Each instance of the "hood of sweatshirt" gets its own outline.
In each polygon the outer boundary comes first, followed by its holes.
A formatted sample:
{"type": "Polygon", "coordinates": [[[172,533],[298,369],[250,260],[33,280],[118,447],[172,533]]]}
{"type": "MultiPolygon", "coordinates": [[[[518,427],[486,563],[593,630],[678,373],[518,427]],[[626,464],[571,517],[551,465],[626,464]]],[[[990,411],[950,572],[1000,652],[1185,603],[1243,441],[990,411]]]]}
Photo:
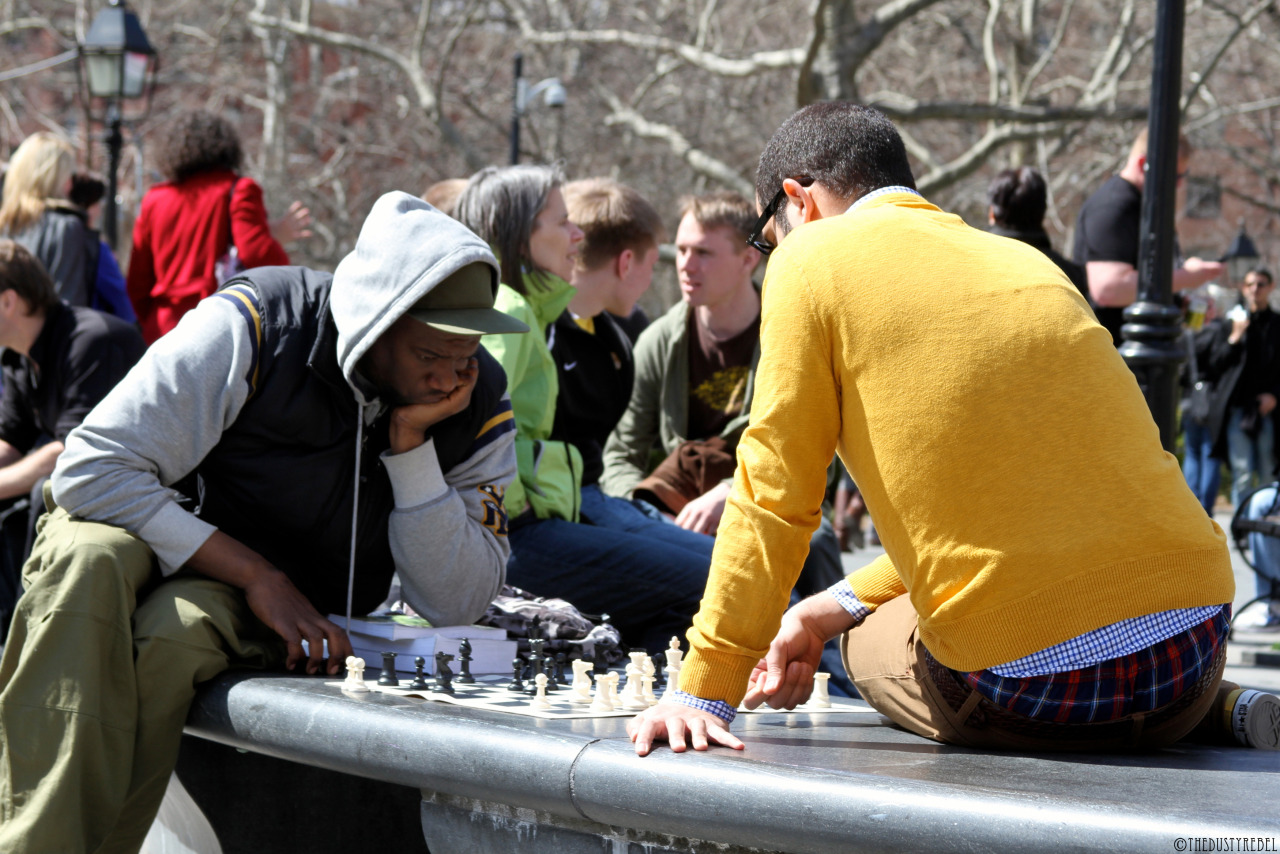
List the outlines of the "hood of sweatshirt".
{"type": "Polygon", "coordinates": [[[338,332],[337,355],[344,376],[363,405],[370,402],[355,379],[356,365],[372,344],[409,309],[446,278],[465,265],[481,262],[492,268],[495,294],[499,275],[498,263],[488,244],[461,223],[423,201],[404,192],[390,192],[377,199],[362,227],[354,250],[341,261],[334,273],[329,306],[338,332]]]}

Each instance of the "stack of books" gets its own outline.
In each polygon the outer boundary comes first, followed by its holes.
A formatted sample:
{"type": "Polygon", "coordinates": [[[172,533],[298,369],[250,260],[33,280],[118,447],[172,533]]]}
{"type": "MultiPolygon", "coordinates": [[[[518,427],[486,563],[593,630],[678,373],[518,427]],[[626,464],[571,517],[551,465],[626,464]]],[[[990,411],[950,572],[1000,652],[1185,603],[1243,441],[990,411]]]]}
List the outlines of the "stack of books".
{"type": "Polygon", "coordinates": [[[464,638],[471,644],[471,659],[470,670],[473,675],[510,673],[517,653],[517,642],[507,638],[506,631],[500,628],[473,625],[465,626],[434,626],[423,618],[398,615],[352,617],[348,626],[346,616],[330,614],[328,619],[347,630],[355,655],[365,660],[368,673],[375,674],[383,667],[382,652],[397,653],[396,670],[411,675],[415,670],[414,658],[420,656],[426,659],[424,673],[435,674],[435,653],[444,652],[455,656],[449,666],[456,675],[460,669],[460,644],[464,638]]]}

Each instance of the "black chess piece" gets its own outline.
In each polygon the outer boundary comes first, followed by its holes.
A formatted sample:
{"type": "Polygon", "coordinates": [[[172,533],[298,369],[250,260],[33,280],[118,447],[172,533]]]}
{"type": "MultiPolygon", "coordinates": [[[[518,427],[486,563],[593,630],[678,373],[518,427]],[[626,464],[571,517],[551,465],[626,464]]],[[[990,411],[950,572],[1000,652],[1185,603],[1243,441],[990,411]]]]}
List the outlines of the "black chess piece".
{"type": "MultiPolygon", "coordinates": [[[[531,694],[536,694],[536,678],[538,674],[544,673],[544,668],[545,662],[543,656],[534,654],[530,658],[531,671],[528,677],[528,684],[526,688],[526,693],[531,694]]],[[[545,641],[537,640],[532,643],[538,644],[536,648],[540,653],[542,645],[545,641]]]]}
{"type": "Polygon", "coordinates": [[[523,674],[525,666],[525,662],[522,658],[518,657],[512,661],[513,673],[513,679],[511,683],[508,687],[508,690],[514,692],[525,692],[525,686],[523,680],[523,674]]]}
{"type": "Polygon", "coordinates": [[[558,652],[555,656],[555,660],[554,681],[559,685],[568,685],[569,681],[566,678],[566,665],[567,659],[564,652],[558,652]]]}
{"type": "Polygon", "coordinates": [[[654,680],[653,687],[655,692],[663,690],[665,682],[664,675],[665,655],[662,653],[655,653],[651,659],[653,663],[654,671],[654,680]]]}
{"type": "Polygon", "coordinates": [[[415,676],[408,686],[410,690],[420,691],[429,689],[430,686],[426,679],[424,671],[425,667],[426,659],[421,656],[414,657],[415,667],[415,676]]]}
{"type": "Polygon", "coordinates": [[[543,672],[547,677],[546,691],[549,693],[558,690],[559,686],[555,674],[555,669],[556,661],[554,657],[548,654],[543,661],[543,672]]]}
{"type": "Polygon", "coordinates": [[[396,675],[395,659],[397,654],[394,652],[382,652],[383,666],[377,684],[381,686],[399,687],[399,681],[396,675]]]}
{"type": "Polygon", "coordinates": [[[531,621],[527,631],[527,638],[531,641],[544,638],[541,626],[541,619],[539,615],[535,615],[531,621]]]}
{"type": "Polygon", "coordinates": [[[529,643],[530,645],[531,660],[539,660],[543,657],[546,643],[545,639],[537,638],[531,638],[529,643]]]}
{"type": "Polygon", "coordinates": [[[474,684],[476,680],[471,673],[470,666],[473,659],[471,654],[472,647],[468,639],[464,638],[459,645],[459,673],[454,681],[460,684],[474,684]]]}
{"type": "Polygon", "coordinates": [[[440,651],[435,653],[436,670],[435,677],[436,683],[433,691],[440,693],[455,694],[452,684],[453,673],[447,664],[454,659],[454,655],[440,651]]]}

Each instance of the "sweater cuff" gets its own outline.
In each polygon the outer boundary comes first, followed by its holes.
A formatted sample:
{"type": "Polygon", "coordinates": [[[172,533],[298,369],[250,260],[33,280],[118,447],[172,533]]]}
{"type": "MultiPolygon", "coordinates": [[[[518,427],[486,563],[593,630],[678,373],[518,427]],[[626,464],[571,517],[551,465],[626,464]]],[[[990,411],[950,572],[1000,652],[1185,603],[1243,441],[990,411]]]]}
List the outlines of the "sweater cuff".
{"type": "Polygon", "coordinates": [[[186,511],[173,502],[168,502],[148,520],[137,533],[138,537],[148,544],[156,556],[162,575],[168,576],[179,570],[218,528],[186,511]]]}
{"type": "Polygon", "coordinates": [[[864,604],[853,591],[848,579],[843,579],[827,589],[836,600],[855,620],[859,622],[871,613],[873,609],[864,604]]]}
{"type": "Polygon", "coordinates": [[[733,707],[722,701],[706,700],[678,690],[671,694],[671,702],[683,705],[712,714],[721,719],[728,725],[735,719],[737,712],[733,707]]]}
{"type": "Polygon", "coordinates": [[[382,453],[381,459],[387,470],[392,487],[396,509],[409,509],[427,504],[438,499],[447,492],[448,487],[441,470],[432,438],[428,438],[422,445],[400,454],[382,453]]]}

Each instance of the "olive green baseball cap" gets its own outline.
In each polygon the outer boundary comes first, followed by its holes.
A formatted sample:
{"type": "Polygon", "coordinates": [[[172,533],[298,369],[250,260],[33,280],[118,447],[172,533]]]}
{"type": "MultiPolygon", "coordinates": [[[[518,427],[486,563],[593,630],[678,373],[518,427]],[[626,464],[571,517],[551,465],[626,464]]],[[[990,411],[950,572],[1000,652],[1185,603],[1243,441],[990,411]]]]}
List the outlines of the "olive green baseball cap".
{"type": "Polygon", "coordinates": [[[494,269],[490,264],[477,262],[465,265],[443,280],[408,310],[407,314],[415,319],[441,331],[454,334],[492,334],[529,332],[529,328],[524,322],[493,308],[497,286],[494,269]]]}

